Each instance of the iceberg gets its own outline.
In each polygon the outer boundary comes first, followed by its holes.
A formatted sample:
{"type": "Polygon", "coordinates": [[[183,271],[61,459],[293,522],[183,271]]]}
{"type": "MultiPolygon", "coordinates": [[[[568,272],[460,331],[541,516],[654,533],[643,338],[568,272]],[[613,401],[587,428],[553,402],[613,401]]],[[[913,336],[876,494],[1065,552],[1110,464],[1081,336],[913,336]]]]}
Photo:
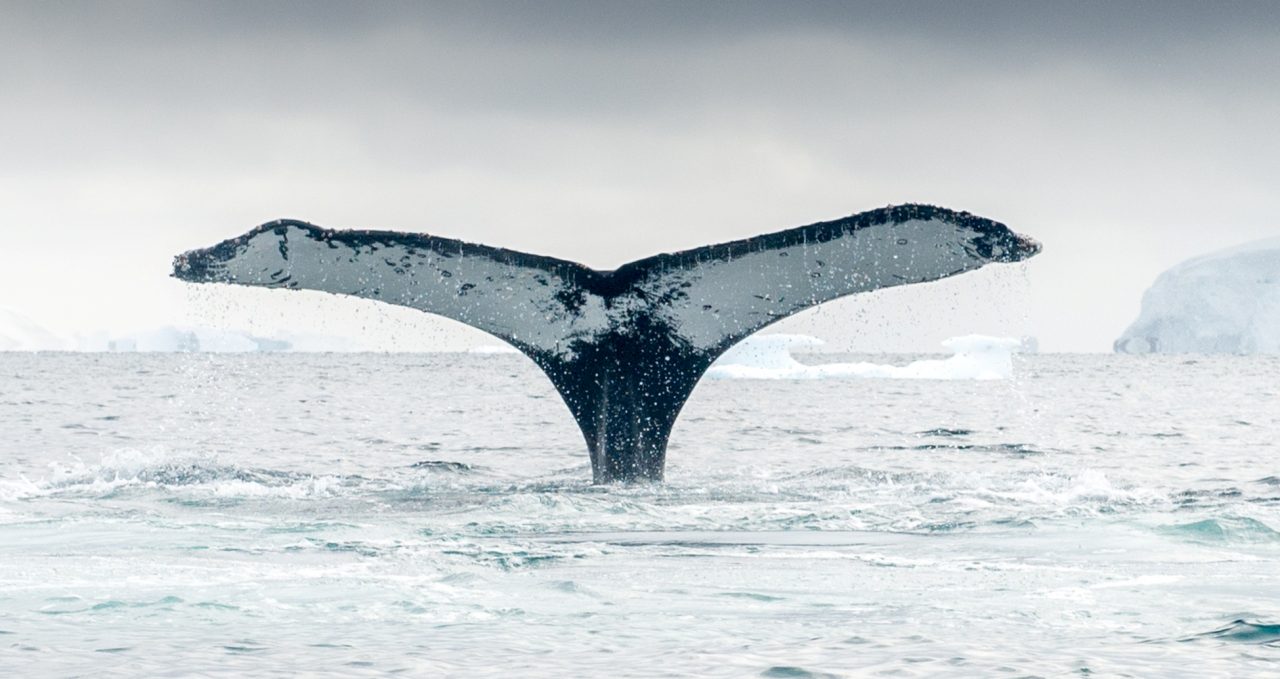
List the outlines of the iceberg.
{"type": "Polygon", "coordinates": [[[519,354],[519,350],[512,346],[508,345],[481,345],[468,349],[465,353],[473,354],[492,355],[519,354]]]}
{"type": "Polygon", "coordinates": [[[1280,238],[1255,242],[1190,259],[1162,273],[1144,295],[1139,316],[1114,343],[1114,351],[1128,354],[1173,353],[1241,354],[1280,353],[1280,238]]]}
{"type": "Polygon", "coordinates": [[[78,338],[76,350],[87,352],[193,352],[216,353],[273,352],[334,352],[363,350],[360,345],[344,338],[315,335],[282,333],[278,336],[266,337],[243,331],[200,326],[179,326],[168,325],[143,331],[114,335],[101,332],[78,338]]]}
{"type": "Polygon", "coordinates": [[[1012,375],[1012,354],[1023,349],[1023,339],[972,335],[949,338],[941,344],[954,353],[946,359],[918,360],[902,366],[863,362],[808,365],[797,361],[792,354],[793,350],[812,350],[824,345],[821,339],[803,335],[772,334],[749,338],[728,351],[707,370],[707,376],[714,379],[808,379],[853,378],[961,380],[1005,379],[1012,375]]]}
{"type": "Polygon", "coordinates": [[[0,351],[55,351],[68,349],[68,341],[48,330],[15,309],[0,307],[0,351]]]}
{"type": "Polygon", "coordinates": [[[100,331],[66,337],[48,330],[17,310],[0,306],[0,351],[151,352],[203,352],[222,353],[247,352],[357,352],[366,350],[363,344],[349,338],[284,331],[264,336],[245,331],[203,326],[166,325],[141,331],[118,333],[100,331]]]}

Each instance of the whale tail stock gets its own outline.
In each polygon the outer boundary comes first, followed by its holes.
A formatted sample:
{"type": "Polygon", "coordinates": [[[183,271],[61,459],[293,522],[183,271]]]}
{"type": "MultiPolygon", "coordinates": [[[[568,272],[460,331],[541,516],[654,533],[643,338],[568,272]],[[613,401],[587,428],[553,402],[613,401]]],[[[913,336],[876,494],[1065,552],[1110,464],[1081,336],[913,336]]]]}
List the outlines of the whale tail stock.
{"type": "Polygon", "coordinates": [[[903,204],[769,234],[633,261],[613,271],[597,271],[569,261],[427,235],[386,231],[336,231],[289,219],[266,223],[241,236],[175,257],[173,275],[181,280],[318,291],[362,297],[449,317],[497,336],[524,352],[548,375],[578,423],[589,448],[595,482],[662,479],[668,437],[677,415],[704,371],[723,351],[761,328],[807,308],[835,298],[885,287],[937,280],[996,262],[1020,261],[1038,253],[1040,245],[991,220],[932,206],[903,204]]]}

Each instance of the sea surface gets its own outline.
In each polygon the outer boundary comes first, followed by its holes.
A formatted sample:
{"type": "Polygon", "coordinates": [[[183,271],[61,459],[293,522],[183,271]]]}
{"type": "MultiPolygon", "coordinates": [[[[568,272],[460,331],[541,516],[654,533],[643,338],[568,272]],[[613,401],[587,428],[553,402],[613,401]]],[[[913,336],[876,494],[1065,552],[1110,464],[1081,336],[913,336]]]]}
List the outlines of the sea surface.
{"type": "MultiPolygon", "coordinates": [[[[248,355],[0,354],[0,677],[270,676],[649,677],[1005,676],[1280,677],[1280,357],[1020,355],[1008,380],[705,380],[675,426],[664,484],[593,487],[583,443],[567,410],[534,365],[519,355],[418,354],[248,355]]],[[[903,363],[913,358],[892,356],[859,359],[903,363]]]]}

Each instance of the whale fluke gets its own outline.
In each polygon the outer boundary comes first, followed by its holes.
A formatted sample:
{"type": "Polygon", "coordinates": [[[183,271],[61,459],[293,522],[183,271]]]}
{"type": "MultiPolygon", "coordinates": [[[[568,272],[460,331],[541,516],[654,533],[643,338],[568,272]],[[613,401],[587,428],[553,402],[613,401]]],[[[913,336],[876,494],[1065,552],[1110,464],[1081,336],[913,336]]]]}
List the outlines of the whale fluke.
{"type": "Polygon", "coordinates": [[[568,261],[422,234],[365,230],[333,231],[299,221],[281,220],[264,224],[241,236],[175,257],[173,275],[183,281],[325,291],[410,307],[463,322],[510,342],[544,370],[567,404],[586,438],[596,482],[662,479],[668,437],[678,413],[706,368],[730,346],[769,324],[823,302],[859,292],[940,279],[996,262],[1017,262],[1038,253],[1040,245],[991,220],[933,206],[903,204],[751,238],[646,258],[603,272],[568,261]]]}

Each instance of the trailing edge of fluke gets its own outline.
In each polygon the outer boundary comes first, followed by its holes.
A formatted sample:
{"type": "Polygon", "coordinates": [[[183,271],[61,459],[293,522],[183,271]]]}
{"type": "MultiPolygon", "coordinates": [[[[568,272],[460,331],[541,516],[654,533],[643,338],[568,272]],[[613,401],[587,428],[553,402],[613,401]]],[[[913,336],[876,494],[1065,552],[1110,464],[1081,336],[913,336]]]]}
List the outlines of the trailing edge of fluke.
{"type": "Polygon", "coordinates": [[[366,298],[445,316],[483,330],[512,344],[544,370],[567,404],[586,438],[596,482],[662,479],[668,437],[677,415],[704,371],[730,346],[766,326],[809,307],[850,294],[941,279],[993,263],[1022,261],[1040,252],[1040,245],[995,221],[938,207],[913,204],[888,207],[750,238],[645,258],[609,271],[599,271],[568,261],[423,234],[364,230],[330,230],[292,219],[266,223],[240,236],[175,257],[173,276],[185,281],[320,291],[366,298]]]}

